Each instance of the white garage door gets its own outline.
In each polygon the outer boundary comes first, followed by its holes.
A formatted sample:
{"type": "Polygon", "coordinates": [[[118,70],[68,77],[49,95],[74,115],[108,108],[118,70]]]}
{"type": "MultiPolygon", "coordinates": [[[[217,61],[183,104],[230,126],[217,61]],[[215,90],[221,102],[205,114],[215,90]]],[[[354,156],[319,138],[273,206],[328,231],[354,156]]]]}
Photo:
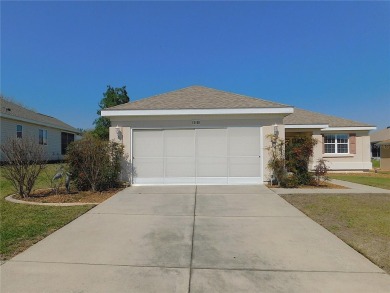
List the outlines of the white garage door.
{"type": "Polygon", "coordinates": [[[260,127],[234,127],[221,129],[191,129],[169,130],[133,130],[133,162],[134,170],[133,183],[138,184],[254,184],[262,183],[261,177],[260,140],[260,127]]]}

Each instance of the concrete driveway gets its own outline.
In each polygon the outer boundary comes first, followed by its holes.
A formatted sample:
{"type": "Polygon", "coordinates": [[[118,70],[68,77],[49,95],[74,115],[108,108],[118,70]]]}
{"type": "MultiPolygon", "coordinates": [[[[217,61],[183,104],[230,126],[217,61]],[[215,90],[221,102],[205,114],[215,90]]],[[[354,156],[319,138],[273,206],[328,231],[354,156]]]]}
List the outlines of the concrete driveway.
{"type": "Polygon", "coordinates": [[[267,188],[260,186],[160,186],[156,187],[131,187],[121,192],[1,266],[1,292],[194,292],[389,292],[390,276],[369,261],[326,230],[311,220],[267,188]]]}

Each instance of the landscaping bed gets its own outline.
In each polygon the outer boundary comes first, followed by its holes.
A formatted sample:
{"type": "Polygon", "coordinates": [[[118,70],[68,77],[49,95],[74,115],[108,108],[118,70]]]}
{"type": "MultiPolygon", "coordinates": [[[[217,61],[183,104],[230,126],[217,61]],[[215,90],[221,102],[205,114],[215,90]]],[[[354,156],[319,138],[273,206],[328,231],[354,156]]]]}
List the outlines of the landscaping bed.
{"type": "Polygon", "coordinates": [[[341,239],[356,250],[361,253],[388,273],[390,273],[390,194],[295,194],[293,195],[281,195],[284,199],[341,239]]]}
{"type": "MultiPolygon", "coordinates": [[[[343,186],[339,185],[329,182],[324,182],[319,185],[302,185],[295,188],[293,189],[348,189],[348,187],[343,186]]],[[[267,187],[270,188],[283,188],[276,185],[273,185],[267,184],[267,187]]]]}
{"type": "Polygon", "coordinates": [[[18,195],[14,195],[13,198],[29,202],[48,203],[100,203],[104,201],[124,188],[117,188],[115,189],[111,189],[106,191],[98,192],[84,191],[67,193],[65,189],[60,189],[57,194],[51,189],[38,189],[33,192],[29,197],[23,198],[18,195]]]}

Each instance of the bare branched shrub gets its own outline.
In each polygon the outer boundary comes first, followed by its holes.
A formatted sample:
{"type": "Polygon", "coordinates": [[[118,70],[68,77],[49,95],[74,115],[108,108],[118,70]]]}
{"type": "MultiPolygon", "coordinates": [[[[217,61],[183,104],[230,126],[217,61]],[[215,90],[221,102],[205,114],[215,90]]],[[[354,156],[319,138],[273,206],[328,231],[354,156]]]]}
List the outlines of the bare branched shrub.
{"type": "Polygon", "coordinates": [[[315,180],[317,185],[318,186],[325,182],[325,181],[329,181],[329,177],[327,176],[329,169],[329,168],[326,164],[327,161],[323,159],[320,159],[317,161],[317,165],[313,168],[315,168],[315,173],[314,171],[315,176],[315,180]]]}
{"type": "MultiPolygon", "coordinates": [[[[270,158],[268,162],[268,167],[272,172],[273,177],[277,182],[278,186],[284,185],[284,183],[287,179],[287,175],[285,155],[285,144],[284,140],[280,139],[274,135],[269,135],[268,137],[271,141],[272,145],[266,149],[269,151],[270,158]]],[[[271,184],[273,183],[271,178],[271,184]]]]}
{"type": "Polygon", "coordinates": [[[121,159],[123,155],[123,146],[112,141],[104,141],[92,136],[85,136],[82,140],[74,142],[69,146],[66,158],[72,178],[76,184],[79,190],[87,190],[98,191],[117,186],[119,178],[119,174],[121,169],[121,159]]]}
{"type": "Polygon", "coordinates": [[[0,148],[6,160],[6,164],[2,170],[2,176],[11,182],[15,190],[20,196],[25,197],[29,196],[40,173],[46,167],[47,161],[46,153],[43,145],[39,145],[35,139],[31,137],[25,137],[23,138],[9,138],[2,144],[0,148]]]}

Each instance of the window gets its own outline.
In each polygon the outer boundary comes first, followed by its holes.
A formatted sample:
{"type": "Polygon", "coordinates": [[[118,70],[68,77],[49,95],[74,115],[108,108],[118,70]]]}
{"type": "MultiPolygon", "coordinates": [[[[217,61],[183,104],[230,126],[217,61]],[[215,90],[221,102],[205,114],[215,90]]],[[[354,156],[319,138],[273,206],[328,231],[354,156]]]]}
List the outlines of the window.
{"type": "Polygon", "coordinates": [[[39,144],[43,145],[47,145],[47,130],[45,130],[39,129],[39,144]]]}
{"type": "Polygon", "coordinates": [[[66,150],[69,144],[74,141],[74,134],[67,133],[63,132],[61,132],[61,154],[64,155],[66,154],[66,150]]]}
{"type": "Polygon", "coordinates": [[[332,134],[328,135],[324,135],[324,151],[325,153],[340,154],[348,154],[349,152],[349,135],[347,134],[332,134]]]}
{"type": "Polygon", "coordinates": [[[17,138],[22,138],[23,129],[22,125],[17,125],[16,130],[16,134],[17,138]]]}

